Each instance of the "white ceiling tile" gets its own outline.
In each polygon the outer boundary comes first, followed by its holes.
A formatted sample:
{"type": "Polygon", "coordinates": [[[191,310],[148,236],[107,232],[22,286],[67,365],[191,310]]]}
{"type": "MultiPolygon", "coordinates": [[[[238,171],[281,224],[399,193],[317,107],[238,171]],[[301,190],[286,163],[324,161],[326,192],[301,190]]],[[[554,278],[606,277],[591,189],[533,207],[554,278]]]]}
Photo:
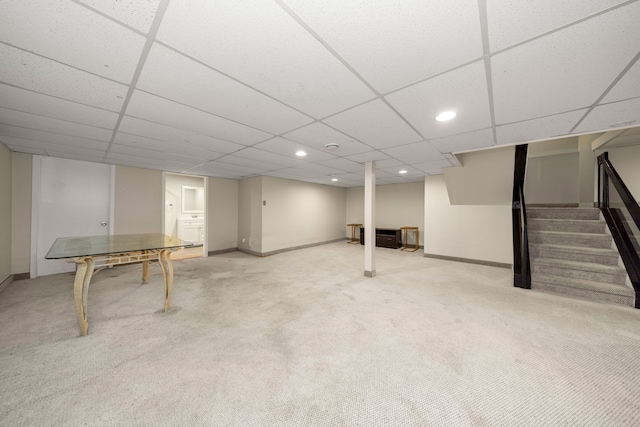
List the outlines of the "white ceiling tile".
{"type": "Polygon", "coordinates": [[[439,152],[444,153],[458,152],[476,149],[483,147],[494,146],[493,133],[491,128],[479,130],[430,140],[431,145],[436,148],[439,152]]]}
{"type": "Polygon", "coordinates": [[[132,95],[126,113],[131,116],[144,119],[177,128],[245,145],[250,145],[268,139],[271,135],[265,132],[186,106],[137,90],[132,95]]]}
{"type": "Polygon", "coordinates": [[[124,116],[122,120],[119,129],[121,133],[129,133],[138,136],[142,136],[167,142],[174,142],[226,154],[234,152],[244,147],[244,145],[234,143],[209,136],[180,129],[128,116],[124,116]]]}
{"type": "Polygon", "coordinates": [[[407,165],[403,165],[401,166],[395,167],[381,168],[377,168],[376,174],[380,177],[386,179],[392,177],[396,177],[406,179],[410,176],[417,175],[422,176],[424,175],[423,171],[411,166],[407,165]],[[405,170],[408,172],[405,174],[400,174],[399,171],[401,170],[405,170]],[[391,176],[385,176],[380,173],[385,172],[391,176]]]}
{"type": "Polygon", "coordinates": [[[71,152],[67,151],[62,151],[48,150],[47,155],[51,157],[55,157],[76,160],[90,162],[99,163],[103,163],[104,159],[103,155],[97,155],[83,154],[75,150],[71,152]]]}
{"type": "Polygon", "coordinates": [[[423,138],[408,125],[390,108],[382,100],[374,100],[331,117],[324,120],[328,124],[346,134],[372,147],[380,149],[419,141],[423,138]]]}
{"type": "Polygon", "coordinates": [[[407,178],[401,177],[387,177],[389,178],[380,179],[378,183],[378,185],[401,184],[411,182],[411,180],[407,178]]]}
{"type": "Polygon", "coordinates": [[[107,129],[99,128],[41,116],[4,108],[0,108],[0,123],[13,126],[34,129],[58,134],[90,139],[105,141],[109,141],[112,135],[112,131],[107,129]]]}
{"type": "Polygon", "coordinates": [[[6,85],[0,84],[0,107],[4,107],[34,114],[102,128],[113,128],[118,118],[118,114],[113,112],[92,107],[53,97],[6,85]]]}
{"type": "Polygon", "coordinates": [[[640,123],[640,98],[636,98],[627,101],[623,101],[599,106],[592,110],[589,114],[580,124],[574,132],[578,133],[600,131],[605,131],[614,128],[627,127],[631,125],[636,125],[640,123]]]}
{"type": "Polygon", "coordinates": [[[110,0],[78,0],[83,3],[98,10],[115,19],[123,23],[144,33],[148,33],[156,12],[160,0],[140,0],[132,1],[110,0]]]}
{"type": "Polygon", "coordinates": [[[621,0],[564,0],[560,3],[556,0],[512,0],[508,1],[487,1],[487,15],[489,31],[489,40],[492,52],[537,36],[606,9],[622,2],[621,0]]]}
{"type": "Polygon", "coordinates": [[[216,161],[208,164],[210,168],[216,167],[216,170],[223,170],[227,172],[232,172],[237,174],[241,176],[248,176],[252,175],[261,174],[271,170],[282,169],[279,167],[275,167],[271,169],[258,168],[252,167],[241,166],[234,164],[226,163],[222,161],[216,161]]]}
{"type": "Polygon", "coordinates": [[[317,1],[287,0],[286,2],[293,10],[370,83],[379,91],[384,93],[415,82],[482,56],[478,2],[474,0],[459,0],[455,2],[418,1],[384,2],[351,2],[340,0],[321,0],[317,1]]]}
{"type": "Polygon", "coordinates": [[[146,156],[135,156],[128,154],[113,152],[109,152],[106,157],[106,161],[124,161],[139,165],[144,165],[142,167],[156,166],[164,168],[169,171],[185,170],[197,165],[197,163],[189,163],[178,161],[157,159],[146,156]]]}
{"type": "Polygon", "coordinates": [[[288,174],[288,175],[306,177],[312,177],[327,176],[341,173],[342,171],[318,164],[314,164],[306,164],[291,168],[282,169],[280,172],[288,174]]]}
{"type": "Polygon", "coordinates": [[[188,172],[207,176],[223,178],[232,179],[241,179],[246,177],[253,176],[244,174],[242,172],[232,171],[221,169],[219,165],[215,162],[211,162],[206,164],[195,167],[189,170],[188,172]]]}
{"type": "Polygon", "coordinates": [[[47,156],[47,154],[46,150],[38,148],[34,148],[22,145],[23,144],[17,145],[15,145],[7,144],[7,146],[10,150],[15,152],[32,154],[37,155],[47,156]]]}
{"type": "Polygon", "coordinates": [[[421,163],[413,164],[411,166],[418,170],[428,174],[438,174],[442,173],[442,168],[446,167],[450,167],[453,165],[449,161],[445,159],[446,160],[440,160],[421,163]]]}
{"type": "Polygon", "coordinates": [[[427,139],[432,139],[452,134],[466,132],[491,126],[491,118],[484,63],[480,61],[415,85],[389,95],[385,98],[427,139]],[[443,111],[453,111],[458,114],[454,119],[446,122],[435,121],[435,117],[443,111]]]}
{"type": "Polygon", "coordinates": [[[232,155],[227,155],[220,159],[219,158],[219,163],[228,165],[231,170],[235,170],[230,166],[239,166],[245,168],[252,168],[255,170],[260,171],[280,169],[283,167],[281,166],[275,165],[262,161],[254,160],[247,158],[239,157],[232,155]]]}
{"type": "Polygon", "coordinates": [[[600,103],[606,103],[625,100],[631,98],[640,97],[640,61],[638,61],[620,80],[603,99],[600,103]]]}
{"type": "Polygon", "coordinates": [[[363,171],[365,167],[361,164],[344,158],[336,158],[318,162],[319,164],[343,171],[348,172],[356,172],[363,171]]]}
{"type": "Polygon", "coordinates": [[[205,162],[209,159],[190,156],[185,154],[168,153],[164,151],[157,151],[132,147],[127,145],[115,144],[111,144],[109,151],[111,153],[117,153],[129,155],[137,157],[145,157],[153,159],[168,161],[175,161],[183,163],[197,165],[205,162]]]}
{"type": "Polygon", "coordinates": [[[247,147],[233,154],[236,156],[259,161],[263,161],[275,165],[285,167],[293,167],[303,162],[296,158],[291,157],[265,151],[250,147],[247,147]]]}
{"type": "Polygon", "coordinates": [[[158,33],[157,39],[215,68],[316,118],[321,118],[373,98],[374,94],[318,41],[274,2],[257,2],[250,0],[221,0],[214,2],[206,0],[173,0],[169,5],[158,33]],[[194,43],[193,32],[198,33],[198,40],[206,40],[212,43],[194,43]]]}
{"type": "Polygon", "coordinates": [[[338,149],[331,151],[331,153],[340,156],[344,156],[371,151],[372,148],[320,122],[316,122],[293,131],[282,135],[293,141],[299,142],[308,146],[322,150],[326,150],[326,144],[335,143],[339,145],[338,149]]]}
{"type": "Polygon", "coordinates": [[[376,168],[385,168],[401,166],[402,165],[406,163],[397,159],[393,159],[389,158],[391,159],[381,160],[377,160],[376,163],[376,168]]]}
{"type": "Polygon", "coordinates": [[[150,52],[137,84],[138,88],[175,101],[272,133],[279,134],[297,128],[313,121],[313,119],[263,94],[182,55],[155,43],[150,52]]]}
{"type": "Polygon", "coordinates": [[[444,159],[443,155],[428,142],[418,142],[413,144],[409,144],[382,150],[384,153],[394,158],[406,163],[417,163],[444,159]]]}
{"type": "Polygon", "coordinates": [[[27,139],[5,136],[0,136],[0,140],[14,147],[20,147],[19,151],[25,151],[37,154],[41,152],[47,155],[58,155],[58,157],[67,157],[58,154],[64,153],[71,155],[75,153],[80,156],[98,157],[102,158],[106,152],[107,144],[105,143],[100,147],[82,147],[50,142],[35,141],[27,139]]]}
{"type": "Polygon", "coordinates": [[[308,147],[302,144],[291,141],[281,137],[277,137],[252,146],[255,148],[286,156],[295,156],[295,153],[300,150],[304,151],[308,154],[301,158],[295,158],[305,162],[316,162],[336,158],[336,156],[325,150],[323,151],[308,147]]]}
{"type": "Polygon", "coordinates": [[[130,83],[145,42],[144,37],[71,1],[59,0],[50,0],[45,2],[37,0],[3,0],[0,4],[0,16],[12,18],[3,20],[0,30],[0,39],[12,45],[104,77],[128,84],[130,83]]]}
{"type": "Polygon", "coordinates": [[[109,80],[32,54],[0,43],[0,79],[4,83],[52,96],[113,111],[120,111],[127,93],[127,86],[109,80]]]}
{"type": "Polygon", "coordinates": [[[496,127],[497,143],[499,145],[546,139],[562,135],[566,135],[584,115],[587,109],[582,109],[576,111],[520,122],[496,127]]]}
{"type": "Polygon", "coordinates": [[[202,159],[203,161],[208,160],[214,160],[224,156],[224,154],[212,151],[202,148],[186,144],[165,142],[123,133],[119,133],[114,140],[114,144],[117,144],[134,148],[140,150],[145,150],[156,151],[168,154],[184,155],[202,159]]]}
{"type": "Polygon", "coordinates": [[[38,130],[0,124],[0,138],[5,137],[11,137],[22,138],[27,140],[36,141],[47,143],[54,143],[84,148],[91,148],[101,150],[106,149],[108,142],[76,137],[38,130]]]}
{"type": "Polygon", "coordinates": [[[364,182],[364,176],[359,174],[353,173],[336,173],[338,174],[334,174],[331,176],[338,178],[339,180],[357,183],[361,183],[361,186],[364,182]]]}
{"type": "Polygon", "coordinates": [[[385,160],[390,159],[390,157],[382,152],[377,150],[371,151],[366,153],[362,153],[344,157],[349,160],[360,163],[364,163],[372,161],[385,160]]]}
{"type": "Polygon", "coordinates": [[[637,53],[640,36],[640,2],[625,7],[501,53],[491,57],[496,121],[498,125],[550,115],[587,107],[593,104],[637,53]]]}

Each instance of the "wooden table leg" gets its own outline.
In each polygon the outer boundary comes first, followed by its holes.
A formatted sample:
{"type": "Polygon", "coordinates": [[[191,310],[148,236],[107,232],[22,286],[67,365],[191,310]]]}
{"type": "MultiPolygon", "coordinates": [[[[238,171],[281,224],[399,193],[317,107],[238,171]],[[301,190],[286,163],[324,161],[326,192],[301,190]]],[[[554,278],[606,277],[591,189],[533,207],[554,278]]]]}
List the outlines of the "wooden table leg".
{"type": "Polygon", "coordinates": [[[91,257],[85,257],[83,258],[78,258],[75,260],[77,267],[74,285],[74,296],[76,312],[81,336],[86,336],[88,333],[87,306],[88,292],[90,281],[94,271],[95,263],[94,259],[91,257]]]}
{"type": "Polygon", "coordinates": [[[163,273],[165,281],[165,300],[164,311],[168,312],[170,308],[171,295],[173,282],[173,268],[171,258],[171,251],[164,249],[160,251],[159,258],[159,262],[161,266],[163,273]]]}
{"type": "MultiPolygon", "coordinates": [[[[149,269],[149,262],[148,260],[144,260],[143,263],[143,268],[142,283],[144,284],[148,283],[149,269]]],[[[146,251],[142,252],[145,253],[146,253],[146,251]]]]}

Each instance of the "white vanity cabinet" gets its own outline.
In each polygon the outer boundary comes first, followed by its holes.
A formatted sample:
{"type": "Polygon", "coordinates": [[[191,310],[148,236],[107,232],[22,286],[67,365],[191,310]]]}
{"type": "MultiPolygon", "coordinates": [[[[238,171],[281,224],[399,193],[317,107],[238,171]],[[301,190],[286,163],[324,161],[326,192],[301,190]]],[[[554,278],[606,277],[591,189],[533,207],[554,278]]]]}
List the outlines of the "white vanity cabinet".
{"type": "Polygon", "coordinates": [[[178,238],[189,242],[194,243],[200,244],[204,243],[204,218],[178,218],[177,235],[178,238]]]}

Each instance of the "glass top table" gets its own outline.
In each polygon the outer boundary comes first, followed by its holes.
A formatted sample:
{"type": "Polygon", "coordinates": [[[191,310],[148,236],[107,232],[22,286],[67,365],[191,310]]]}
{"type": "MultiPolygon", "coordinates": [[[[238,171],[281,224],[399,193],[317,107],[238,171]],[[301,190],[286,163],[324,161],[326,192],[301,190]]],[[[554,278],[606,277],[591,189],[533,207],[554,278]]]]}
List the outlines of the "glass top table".
{"type": "Polygon", "coordinates": [[[76,272],[74,284],[74,294],[75,306],[81,335],[86,336],[88,332],[87,303],[89,284],[96,267],[103,267],[138,262],[142,262],[142,282],[147,284],[149,262],[157,260],[161,266],[165,283],[165,298],[164,311],[169,312],[173,278],[173,268],[170,253],[180,249],[190,247],[202,246],[170,236],[154,233],[146,234],[112,235],[77,237],[61,237],[56,240],[44,258],[49,259],[63,259],[68,262],[76,262],[76,272]]]}
{"type": "Polygon", "coordinates": [[[100,255],[109,255],[137,251],[167,249],[178,249],[188,247],[197,246],[195,244],[170,236],[162,234],[130,234],[126,235],[93,236],[81,237],[62,237],[57,239],[46,255],[44,259],[61,259],[100,255]]]}

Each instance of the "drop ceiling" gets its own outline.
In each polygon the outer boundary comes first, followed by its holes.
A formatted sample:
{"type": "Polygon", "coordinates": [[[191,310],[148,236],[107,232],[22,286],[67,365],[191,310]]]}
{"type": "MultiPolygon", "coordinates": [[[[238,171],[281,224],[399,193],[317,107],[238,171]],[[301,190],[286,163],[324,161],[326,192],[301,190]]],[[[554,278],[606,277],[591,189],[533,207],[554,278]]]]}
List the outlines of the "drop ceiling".
{"type": "MultiPolygon", "coordinates": [[[[422,181],[425,175],[440,174],[443,168],[459,165],[453,153],[639,126],[640,118],[640,1],[598,0],[518,0],[504,1],[482,0],[435,1],[253,0],[3,0],[0,4],[0,141],[12,151],[208,176],[236,179],[264,175],[345,187],[363,185],[364,162],[376,160],[378,184],[422,181]],[[448,122],[437,122],[433,118],[444,110],[454,110],[458,117],[448,122]],[[304,159],[294,156],[299,149],[308,152],[304,159]],[[340,147],[330,151],[325,145],[335,143],[340,147]]],[[[626,132],[625,145],[640,137],[639,132],[626,132]]]]}

